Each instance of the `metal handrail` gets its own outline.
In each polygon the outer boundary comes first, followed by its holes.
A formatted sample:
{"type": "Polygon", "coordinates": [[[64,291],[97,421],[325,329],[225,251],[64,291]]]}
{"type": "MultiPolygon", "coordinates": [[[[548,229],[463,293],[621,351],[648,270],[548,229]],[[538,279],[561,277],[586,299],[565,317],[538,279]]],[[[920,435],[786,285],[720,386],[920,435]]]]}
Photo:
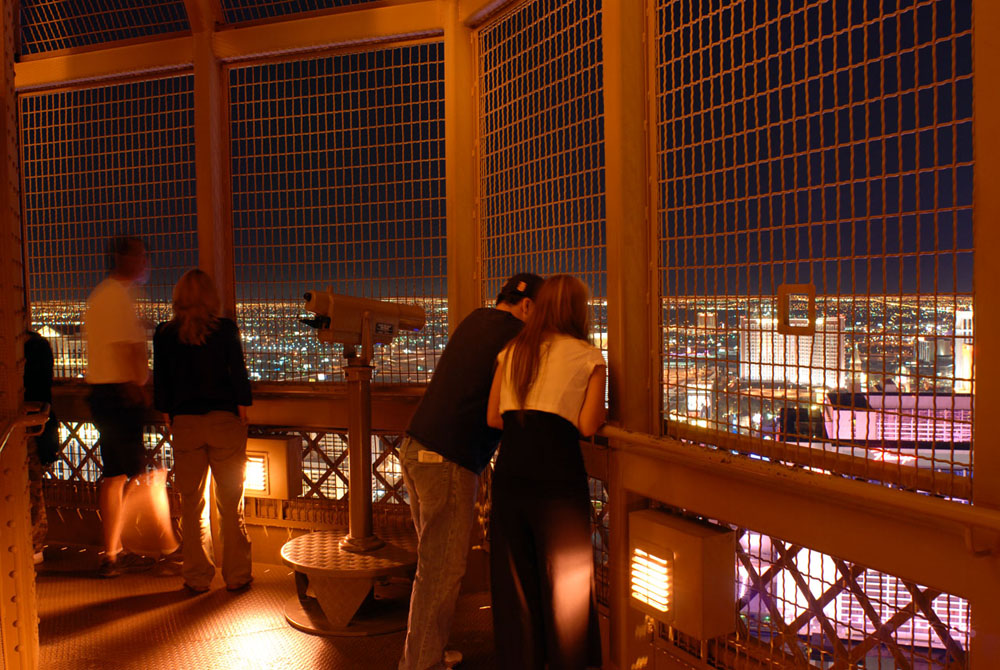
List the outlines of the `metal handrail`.
{"type": "Polygon", "coordinates": [[[618,427],[605,425],[598,434],[608,439],[612,450],[631,451],[642,455],[680,463],[684,465],[726,474],[735,478],[766,481],[770,487],[783,488],[791,492],[832,499],[852,507],[860,506],[870,510],[873,506],[924,521],[953,524],[969,529],[976,528],[1000,532],[1000,510],[952,501],[917,492],[902,491],[845,478],[818,474],[810,471],[757,460],[730,452],[682,442],[675,439],[633,432],[618,427]]]}
{"type": "Polygon", "coordinates": [[[50,403],[38,402],[23,402],[24,413],[9,421],[5,427],[0,438],[0,455],[1,457],[12,435],[20,428],[24,430],[27,437],[35,437],[40,435],[49,417],[50,411],[50,403]]]}

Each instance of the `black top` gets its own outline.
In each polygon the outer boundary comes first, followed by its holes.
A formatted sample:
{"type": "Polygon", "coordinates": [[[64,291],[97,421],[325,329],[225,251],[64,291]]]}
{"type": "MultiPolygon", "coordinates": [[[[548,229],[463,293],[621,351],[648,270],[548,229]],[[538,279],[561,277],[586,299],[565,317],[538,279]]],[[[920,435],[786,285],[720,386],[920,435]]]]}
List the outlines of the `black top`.
{"type": "Polygon", "coordinates": [[[25,365],[23,378],[24,388],[24,399],[28,401],[38,401],[51,403],[54,372],[54,359],[52,350],[48,340],[36,332],[28,331],[24,347],[25,365]]]}
{"type": "Polygon", "coordinates": [[[251,390],[242,350],[238,328],[232,320],[223,318],[218,320],[216,328],[208,336],[204,345],[194,346],[180,343],[177,326],[171,322],[161,323],[154,334],[154,374],[155,408],[172,416],[179,414],[198,415],[214,411],[229,411],[237,414],[237,405],[249,406],[251,402],[251,390]]]}
{"type": "Polygon", "coordinates": [[[36,437],[34,441],[37,453],[42,464],[47,465],[57,460],[59,449],[58,422],[55,413],[51,407],[54,370],[54,359],[52,350],[48,340],[36,332],[29,331],[24,346],[25,365],[23,378],[24,388],[24,400],[50,403],[49,416],[41,434],[36,437]]]}
{"type": "Polygon", "coordinates": [[[487,404],[497,355],[520,330],[524,324],[509,312],[490,308],[481,308],[472,312],[457,328],[447,344],[424,396],[406,432],[427,448],[478,474],[486,467],[496,449],[501,432],[491,428],[486,423],[487,404]]]}

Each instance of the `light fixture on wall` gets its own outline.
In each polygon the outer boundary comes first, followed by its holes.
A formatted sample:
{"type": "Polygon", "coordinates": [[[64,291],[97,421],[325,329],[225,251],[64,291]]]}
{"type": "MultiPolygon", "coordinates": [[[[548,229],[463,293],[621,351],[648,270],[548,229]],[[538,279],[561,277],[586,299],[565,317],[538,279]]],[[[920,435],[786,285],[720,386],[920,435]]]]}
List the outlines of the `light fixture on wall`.
{"type": "MultiPolygon", "coordinates": [[[[666,618],[672,614],[673,601],[671,585],[673,566],[672,554],[668,557],[660,556],[637,547],[632,547],[630,590],[632,598],[659,613],[666,618]]],[[[661,550],[653,550],[659,553],[669,553],[661,550]]]]}
{"type": "Polygon", "coordinates": [[[632,606],[653,618],[697,639],[707,639],[734,632],[736,627],[735,602],[735,533],[730,529],[709,523],[691,520],[655,510],[641,510],[629,513],[630,557],[630,598],[632,606]]]}
{"type": "Polygon", "coordinates": [[[247,460],[244,489],[247,497],[286,499],[298,497],[301,489],[301,441],[297,438],[252,438],[247,440],[247,460]]]}

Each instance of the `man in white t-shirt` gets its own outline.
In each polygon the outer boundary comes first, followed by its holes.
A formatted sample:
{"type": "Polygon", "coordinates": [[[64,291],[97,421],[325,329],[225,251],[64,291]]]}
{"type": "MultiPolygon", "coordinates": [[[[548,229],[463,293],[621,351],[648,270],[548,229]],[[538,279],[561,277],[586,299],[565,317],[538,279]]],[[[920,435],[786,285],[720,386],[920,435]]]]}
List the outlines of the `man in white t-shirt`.
{"type": "Polygon", "coordinates": [[[122,553],[121,541],[123,503],[128,480],[144,471],[143,421],[148,402],[144,387],[149,375],[146,348],[146,333],[139,320],[131,291],[135,283],[145,276],[148,264],[143,242],[136,238],[123,238],[115,242],[113,272],[90,293],[84,318],[84,327],[88,356],[86,380],[90,387],[89,402],[92,420],[99,432],[102,469],[99,504],[103,522],[104,552],[99,570],[101,577],[116,577],[124,567],[146,567],[154,561],[122,553]]]}

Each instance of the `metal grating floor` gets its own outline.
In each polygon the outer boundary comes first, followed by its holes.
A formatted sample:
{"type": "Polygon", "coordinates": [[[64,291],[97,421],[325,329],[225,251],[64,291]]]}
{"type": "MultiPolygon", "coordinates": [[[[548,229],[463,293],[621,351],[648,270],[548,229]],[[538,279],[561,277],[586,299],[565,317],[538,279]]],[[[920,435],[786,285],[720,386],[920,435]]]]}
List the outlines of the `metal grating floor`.
{"type": "MultiPolygon", "coordinates": [[[[227,593],[218,576],[209,593],[192,597],[183,590],[176,563],[162,562],[152,571],[106,580],[96,577],[97,553],[92,549],[49,547],[37,578],[41,649],[40,668],[47,670],[221,670],[235,668],[242,670],[326,669],[389,670],[396,668],[404,640],[403,632],[374,637],[331,638],[308,635],[288,626],[283,614],[286,601],[295,595],[292,573],[285,566],[254,564],[254,587],[242,594],[227,593]]],[[[449,647],[461,650],[465,656],[462,670],[493,669],[493,641],[488,592],[463,595],[459,602],[449,647]]]]}

